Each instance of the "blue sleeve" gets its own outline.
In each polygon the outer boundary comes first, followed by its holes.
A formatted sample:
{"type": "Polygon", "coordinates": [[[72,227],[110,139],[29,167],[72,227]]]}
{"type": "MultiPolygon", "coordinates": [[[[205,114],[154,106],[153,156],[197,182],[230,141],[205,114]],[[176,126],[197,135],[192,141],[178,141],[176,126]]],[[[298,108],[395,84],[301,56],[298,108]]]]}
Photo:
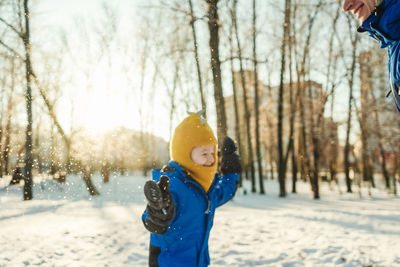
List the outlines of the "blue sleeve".
{"type": "Polygon", "coordinates": [[[149,220],[149,218],[147,214],[147,208],[146,208],[143,213],[142,216],[142,221],[147,220],[149,220]]]}
{"type": "Polygon", "coordinates": [[[387,36],[389,38],[392,40],[400,40],[400,1],[394,0],[386,0],[384,6],[384,12],[379,22],[379,27],[387,36]]]}
{"type": "Polygon", "coordinates": [[[217,203],[217,207],[222,205],[234,197],[236,191],[237,185],[237,183],[239,179],[239,174],[237,173],[234,173],[230,174],[226,174],[221,176],[217,176],[216,178],[215,185],[212,190],[211,195],[212,193],[212,197],[217,203]]]}

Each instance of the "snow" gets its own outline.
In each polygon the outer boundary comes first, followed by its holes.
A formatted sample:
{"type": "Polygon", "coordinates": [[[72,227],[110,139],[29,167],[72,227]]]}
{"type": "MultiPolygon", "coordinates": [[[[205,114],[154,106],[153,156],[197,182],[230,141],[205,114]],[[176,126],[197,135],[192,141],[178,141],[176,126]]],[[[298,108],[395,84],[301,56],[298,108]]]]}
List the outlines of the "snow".
{"type": "MultiPolygon", "coordinates": [[[[211,266],[400,266],[400,198],[391,196],[382,190],[374,189],[371,198],[364,191],[362,199],[356,194],[339,194],[337,190],[331,191],[326,183],[321,184],[321,200],[312,200],[309,184],[298,182],[298,194],[289,193],[287,198],[278,198],[278,181],[267,180],[265,185],[267,195],[249,194],[244,195],[241,188],[234,200],[218,209],[210,239],[211,266]]],[[[142,225],[141,214],[145,206],[142,187],[146,178],[132,175],[128,176],[111,177],[109,184],[102,184],[99,176],[95,175],[93,179],[101,195],[93,198],[89,197],[81,177],[68,175],[66,184],[60,184],[45,177],[36,177],[34,188],[34,201],[22,201],[22,188],[16,185],[6,187],[5,177],[0,180],[0,266],[147,266],[149,234],[142,225]]]]}

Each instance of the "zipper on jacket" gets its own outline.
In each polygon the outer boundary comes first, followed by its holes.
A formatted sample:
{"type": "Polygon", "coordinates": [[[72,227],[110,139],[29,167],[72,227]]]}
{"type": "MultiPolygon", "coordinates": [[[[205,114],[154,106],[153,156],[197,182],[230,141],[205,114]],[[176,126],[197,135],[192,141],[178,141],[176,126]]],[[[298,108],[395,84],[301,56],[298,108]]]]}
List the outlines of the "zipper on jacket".
{"type": "Polygon", "coordinates": [[[203,197],[204,200],[207,207],[205,214],[208,214],[209,212],[210,206],[210,202],[209,198],[207,194],[201,186],[184,170],[180,165],[175,162],[172,163],[174,163],[180,168],[176,168],[177,171],[183,173],[183,174],[185,177],[180,176],[182,175],[178,175],[178,178],[182,180],[183,178],[183,182],[187,182],[197,190],[198,190],[203,197]]]}
{"type": "Polygon", "coordinates": [[[210,201],[208,198],[208,203],[207,210],[206,208],[205,214],[209,214],[210,210],[210,201]]]}

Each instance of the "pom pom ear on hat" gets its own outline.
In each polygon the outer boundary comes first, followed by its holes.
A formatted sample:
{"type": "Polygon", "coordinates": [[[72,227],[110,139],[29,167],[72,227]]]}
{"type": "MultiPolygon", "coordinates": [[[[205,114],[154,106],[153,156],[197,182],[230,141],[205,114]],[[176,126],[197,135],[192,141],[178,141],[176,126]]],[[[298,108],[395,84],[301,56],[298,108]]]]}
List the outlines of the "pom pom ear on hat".
{"type": "Polygon", "coordinates": [[[205,110],[200,110],[200,111],[195,113],[189,112],[189,115],[194,114],[198,115],[199,118],[202,125],[206,124],[207,122],[207,121],[204,117],[203,115],[205,114],[205,110]]]}

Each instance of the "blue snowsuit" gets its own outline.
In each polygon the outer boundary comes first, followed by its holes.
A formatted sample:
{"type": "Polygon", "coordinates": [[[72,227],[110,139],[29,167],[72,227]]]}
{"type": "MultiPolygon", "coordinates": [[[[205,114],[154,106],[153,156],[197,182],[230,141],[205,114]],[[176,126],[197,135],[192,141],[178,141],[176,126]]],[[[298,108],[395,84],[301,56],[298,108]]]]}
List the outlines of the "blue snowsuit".
{"type": "MultiPolygon", "coordinates": [[[[236,189],[236,183],[239,177],[237,173],[228,174],[220,176],[216,175],[212,184],[207,193],[204,190],[197,182],[187,175],[183,168],[173,161],[169,161],[169,172],[164,172],[161,170],[153,170],[152,176],[154,181],[157,183],[162,175],[168,176],[170,180],[169,188],[175,205],[175,216],[172,222],[168,226],[168,230],[163,234],[150,233],[150,262],[157,262],[160,267],[166,266],[171,267],[185,267],[206,266],[210,264],[208,245],[209,234],[213,224],[215,209],[230,200],[234,196],[236,189]]],[[[146,209],[142,216],[143,223],[149,219],[146,209]]]]}
{"type": "Polygon", "coordinates": [[[358,30],[360,32],[368,31],[372,37],[379,41],[381,48],[388,48],[388,61],[389,77],[393,95],[398,110],[400,111],[400,97],[399,93],[400,83],[400,0],[386,0],[376,8],[376,9],[361,25],[358,30]]]}

